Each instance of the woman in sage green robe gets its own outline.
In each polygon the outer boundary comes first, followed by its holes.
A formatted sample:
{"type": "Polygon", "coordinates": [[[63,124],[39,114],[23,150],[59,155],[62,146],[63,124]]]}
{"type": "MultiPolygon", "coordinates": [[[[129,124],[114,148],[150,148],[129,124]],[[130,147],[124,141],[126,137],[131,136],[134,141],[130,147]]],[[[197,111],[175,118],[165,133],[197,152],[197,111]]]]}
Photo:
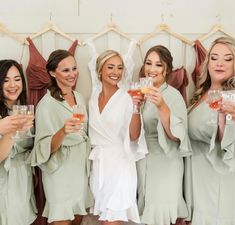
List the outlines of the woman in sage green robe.
{"type": "Polygon", "coordinates": [[[146,95],[146,101],[143,108],[143,115],[145,135],[149,153],[145,158],[137,162],[138,174],[138,204],[142,223],[150,225],[167,225],[174,224],[178,218],[186,218],[188,214],[186,203],[183,197],[183,189],[182,185],[183,181],[184,167],[183,157],[191,154],[191,147],[189,141],[187,127],[187,112],[185,103],[182,96],[179,91],[166,83],[166,77],[171,74],[172,66],[172,58],[168,49],[161,45],[153,47],[147,52],[141,72],[143,72],[142,76],[152,77],[153,82],[153,86],[146,95]]]}
{"type": "Polygon", "coordinates": [[[25,130],[32,126],[32,121],[28,122],[28,117],[24,115],[11,115],[13,106],[14,105],[26,104],[26,85],[22,68],[15,60],[0,60],[0,87],[2,91],[0,98],[0,128],[1,132],[0,139],[0,225],[30,225],[35,220],[36,216],[35,200],[34,199],[32,177],[32,170],[30,165],[26,164],[26,160],[33,146],[33,138],[19,139],[14,138],[16,131],[25,130]]]}
{"type": "Polygon", "coordinates": [[[229,78],[234,76],[235,60],[235,40],[230,38],[221,37],[214,41],[208,53],[200,79],[201,83],[200,89],[195,93],[190,111],[188,116],[189,126],[189,135],[191,142],[193,153],[191,158],[187,159],[186,167],[185,186],[185,194],[187,203],[191,211],[189,219],[192,225],[235,225],[235,145],[235,123],[231,120],[226,120],[226,115],[221,111],[213,111],[209,108],[208,101],[208,90],[222,90],[229,78]],[[211,122],[213,113],[219,119],[211,122]]]}
{"type": "Polygon", "coordinates": [[[89,165],[88,156],[90,152],[90,146],[87,134],[87,115],[82,129],[78,130],[77,120],[73,118],[73,110],[72,105],[77,104],[86,107],[81,94],[71,90],[76,81],[77,75],[76,63],[72,55],[68,52],[64,50],[56,50],[49,56],[47,69],[50,74],[56,77],[56,82],[61,90],[60,99],[56,99],[52,92],[55,92],[55,89],[51,88],[39,103],[36,112],[36,130],[35,145],[29,160],[33,166],[39,166],[42,171],[42,180],[46,199],[46,203],[43,212],[43,216],[47,217],[49,223],[57,224],[57,221],[64,221],[64,224],[69,224],[74,220],[73,224],[80,224],[81,216],[87,214],[87,209],[93,205],[93,200],[89,186],[88,187],[89,165]]]}

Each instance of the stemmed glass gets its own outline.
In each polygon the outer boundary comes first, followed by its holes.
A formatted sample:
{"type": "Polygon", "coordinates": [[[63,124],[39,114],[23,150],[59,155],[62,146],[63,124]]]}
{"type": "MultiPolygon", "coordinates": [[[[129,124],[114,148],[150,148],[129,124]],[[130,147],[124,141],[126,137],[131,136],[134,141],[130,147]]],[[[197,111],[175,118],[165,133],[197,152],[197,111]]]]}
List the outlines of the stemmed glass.
{"type": "MultiPolygon", "coordinates": [[[[235,91],[222,91],[222,107],[228,107],[226,106],[234,105],[235,103],[235,91]]],[[[232,119],[232,115],[228,113],[227,115],[226,113],[226,119],[227,121],[231,121],[232,119]]]]}
{"type": "MultiPolygon", "coordinates": [[[[30,125],[33,121],[34,119],[34,105],[27,105],[27,120],[30,125]]],[[[31,129],[29,128],[28,127],[26,136],[29,137],[33,137],[36,136],[31,133],[31,129]]]]}
{"type": "MultiPolygon", "coordinates": [[[[25,105],[13,105],[12,110],[12,115],[21,115],[26,116],[27,114],[27,106],[25,105]]],[[[22,131],[18,130],[17,130],[15,134],[12,138],[15,139],[19,139],[21,138],[21,134],[20,132],[22,131]]],[[[22,124],[21,123],[22,129],[23,127],[26,122],[22,124]]]]}
{"type": "Polygon", "coordinates": [[[83,105],[77,105],[79,104],[75,105],[71,108],[73,108],[73,118],[75,118],[79,121],[80,125],[80,130],[83,130],[84,126],[83,128],[83,124],[86,118],[85,113],[85,109],[83,105]]]}
{"type": "MultiPolygon", "coordinates": [[[[129,83],[128,94],[132,97],[136,96],[140,96],[142,95],[141,91],[141,87],[140,82],[131,82],[129,83]]],[[[133,112],[134,114],[138,114],[140,113],[137,107],[138,106],[133,104],[133,112]]]]}
{"type": "Polygon", "coordinates": [[[153,87],[153,82],[151,77],[142,77],[144,78],[140,78],[140,81],[141,91],[143,94],[147,94],[149,91],[149,89],[152,85],[153,87]]]}
{"type": "Polygon", "coordinates": [[[210,119],[209,124],[216,124],[217,122],[217,115],[216,111],[220,109],[222,104],[222,92],[219,90],[209,90],[208,93],[208,104],[212,111],[211,117],[211,121],[210,119]]]}

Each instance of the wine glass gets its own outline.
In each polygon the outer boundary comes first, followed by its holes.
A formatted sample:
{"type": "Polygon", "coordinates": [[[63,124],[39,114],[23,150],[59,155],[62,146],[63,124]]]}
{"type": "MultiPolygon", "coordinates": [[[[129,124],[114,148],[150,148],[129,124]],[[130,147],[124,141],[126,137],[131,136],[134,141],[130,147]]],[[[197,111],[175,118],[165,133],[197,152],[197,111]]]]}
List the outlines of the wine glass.
{"type": "Polygon", "coordinates": [[[212,110],[211,119],[209,122],[209,124],[216,124],[218,119],[217,117],[217,113],[216,111],[220,109],[222,104],[222,92],[219,90],[209,90],[208,93],[208,104],[211,110],[212,110]]]}
{"type": "MultiPolygon", "coordinates": [[[[19,115],[20,113],[20,105],[13,105],[12,108],[12,115],[19,115]]],[[[16,139],[20,139],[20,134],[18,130],[16,130],[16,132],[14,136],[11,138],[16,139]]]]}
{"type": "MultiPolygon", "coordinates": [[[[27,114],[27,106],[25,105],[13,105],[12,110],[12,115],[21,115],[26,116],[27,114]]],[[[20,130],[17,130],[15,135],[11,138],[15,139],[19,139],[23,136],[21,136],[21,131],[22,133],[21,128],[22,130],[25,123],[23,123],[18,125],[20,125],[20,130]]]]}
{"type": "Polygon", "coordinates": [[[141,93],[143,94],[147,94],[149,92],[149,88],[153,86],[153,82],[151,77],[142,77],[144,78],[140,78],[141,93]]]}
{"type": "MultiPolygon", "coordinates": [[[[129,83],[128,94],[132,97],[136,96],[140,96],[142,95],[141,91],[141,87],[140,82],[131,82],[129,83]]],[[[140,113],[138,109],[137,105],[133,104],[133,112],[134,114],[138,114],[140,113]]]]}
{"type": "MultiPolygon", "coordinates": [[[[222,107],[226,107],[225,108],[227,107],[235,104],[235,91],[222,91],[222,107]]],[[[226,113],[226,119],[227,121],[231,121],[232,119],[232,115],[228,113],[227,115],[226,113]]]]}
{"type": "Polygon", "coordinates": [[[80,125],[80,130],[83,130],[84,129],[83,125],[86,118],[85,113],[85,109],[83,105],[76,104],[78,105],[75,105],[71,108],[73,108],[73,118],[75,118],[79,121],[80,125]]]}
{"type": "MultiPolygon", "coordinates": [[[[27,105],[27,121],[29,124],[33,124],[32,123],[34,119],[34,105],[27,105]]],[[[26,136],[29,137],[33,137],[36,135],[33,135],[30,128],[29,129],[28,127],[26,136]]]]}

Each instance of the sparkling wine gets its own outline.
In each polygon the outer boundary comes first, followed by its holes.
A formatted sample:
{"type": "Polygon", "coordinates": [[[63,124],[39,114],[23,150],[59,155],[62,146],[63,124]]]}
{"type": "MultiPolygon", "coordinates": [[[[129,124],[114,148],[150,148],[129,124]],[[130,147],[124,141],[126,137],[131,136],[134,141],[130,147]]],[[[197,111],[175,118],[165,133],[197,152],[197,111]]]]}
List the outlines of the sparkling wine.
{"type": "Polygon", "coordinates": [[[142,94],[140,90],[139,89],[135,89],[133,90],[129,90],[128,93],[130,95],[133,97],[136,96],[140,96],[142,94]]]}
{"type": "Polygon", "coordinates": [[[222,103],[222,99],[218,99],[220,100],[213,101],[209,103],[209,106],[210,108],[215,110],[220,109],[222,103]]]}
{"type": "Polygon", "coordinates": [[[146,94],[148,93],[150,89],[148,88],[150,87],[142,87],[141,89],[141,93],[146,94]]]}
{"type": "Polygon", "coordinates": [[[81,123],[85,121],[85,115],[80,113],[74,113],[73,116],[74,118],[78,119],[81,123]]]}

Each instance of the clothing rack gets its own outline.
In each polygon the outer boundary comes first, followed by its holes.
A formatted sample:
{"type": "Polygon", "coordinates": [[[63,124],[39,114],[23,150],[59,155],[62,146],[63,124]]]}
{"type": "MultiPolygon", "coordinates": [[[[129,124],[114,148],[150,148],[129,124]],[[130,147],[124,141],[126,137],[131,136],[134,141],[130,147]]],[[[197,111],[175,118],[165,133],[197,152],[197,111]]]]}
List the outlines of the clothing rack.
{"type": "Polygon", "coordinates": [[[139,39],[138,44],[141,45],[142,43],[155,36],[162,32],[165,32],[174,37],[178,39],[187,44],[192,46],[193,45],[192,41],[189,40],[183,36],[177,33],[173,32],[167,24],[161,24],[159,25],[158,25],[156,29],[151,33],[150,33],[139,39]]]}
{"type": "Polygon", "coordinates": [[[227,36],[234,38],[234,35],[231,34],[224,30],[223,26],[219,24],[215,24],[217,25],[214,25],[212,29],[206,34],[205,34],[198,38],[199,41],[201,42],[205,40],[214,34],[218,32],[220,32],[226,35],[227,36]]]}
{"type": "MultiPolygon", "coordinates": [[[[60,29],[56,24],[50,21],[47,25],[35,34],[30,37],[32,39],[34,39],[50,31],[54,31],[56,33],[69,40],[73,42],[76,40],[75,38],[71,37],[60,29]]],[[[78,44],[78,45],[82,45],[79,41],[78,44]]]]}
{"type": "Polygon", "coordinates": [[[21,44],[29,44],[28,41],[26,41],[22,38],[18,36],[12,32],[4,25],[0,23],[0,33],[3,33],[7,35],[15,40],[21,44]]]}

